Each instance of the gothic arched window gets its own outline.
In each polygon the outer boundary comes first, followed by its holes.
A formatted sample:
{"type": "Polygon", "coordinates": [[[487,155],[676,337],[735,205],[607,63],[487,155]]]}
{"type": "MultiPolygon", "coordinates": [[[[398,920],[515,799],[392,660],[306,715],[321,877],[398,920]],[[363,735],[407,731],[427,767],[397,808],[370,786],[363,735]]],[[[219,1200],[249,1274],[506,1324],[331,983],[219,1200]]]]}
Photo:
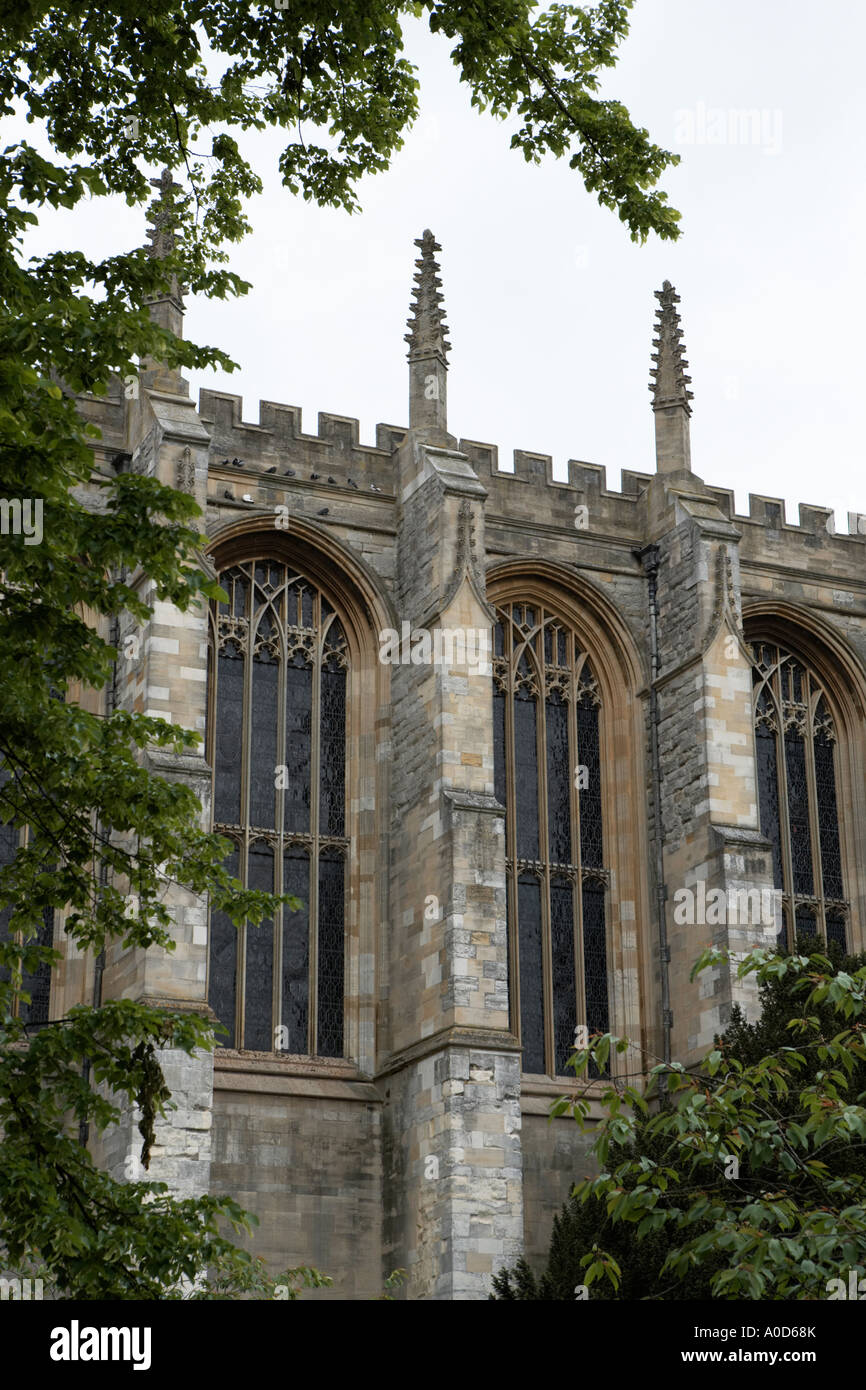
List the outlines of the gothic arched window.
{"type": "Polygon", "coordinates": [[[506,808],[506,860],[513,1028],[521,1039],[524,1072],[562,1076],[580,1024],[591,1034],[609,1030],[605,897],[610,875],[604,864],[599,724],[600,694],[587,656],[573,630],[542,606],[519,603],[498,609],[494,637],[494,736],[496,796],[506,808]]]}
{"type": "Polygon", "coordinates": [[[346,835],[346,738],[347,642],[338,616],[317,587],[281,560],[261,559],[233,566],[218,577],[229,599],[213,609],[209,750],[214,773],[213,828],[233,842],[228,868],[250,888],[293,894],[304,902],[301,912],[281,911],[276,921],[237,930],[223,913],[211,914],[208,1002],[230,1033],[223,1046],[328,1057],[344,1056],[344,991],[346,835]]]}
{"type": "Polygon", "coordinates": [[[796,932],[824,937],[847,947],[850,909],[844,889],[837,804],[836,729],[823,685],[813,670],[780,646],[760,640],[752,645],[756,743],[761,831],[772,843],[774,886],[782,892],[783,924],[779,943],[792,949],[796,932]]]}

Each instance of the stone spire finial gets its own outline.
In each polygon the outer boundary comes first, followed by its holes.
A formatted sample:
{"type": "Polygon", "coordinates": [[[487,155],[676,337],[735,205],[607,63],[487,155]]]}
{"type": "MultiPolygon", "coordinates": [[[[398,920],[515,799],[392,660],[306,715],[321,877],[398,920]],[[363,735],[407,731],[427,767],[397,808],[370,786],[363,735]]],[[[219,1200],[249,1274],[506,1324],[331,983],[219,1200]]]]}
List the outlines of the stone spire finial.
{"type": "MultiPolygon", "coordinates": [[[[163,261],[175,251],[175,195],[183,190],[173,179],[171,170],[165,167],[158,178],[148,180],[158,193],[146,209],[146,218],[151,225],[146,233],[151,243],[147,250],[148,257],[163,261]]],[[[179,338],[183,337],[184,287],[180,285],[176,274],[172,273],[169,285],[163,292],[148,300],[149,313],[153,321],[179,338]]],[[[188,394],[188,384],[178,371],[170,370],[150,359],[146,359],[143,365],[145,383],[183,394],[188,394]]]]}
{"type": "Polygon", "coordinates": [[[438,264],[434,253],[441,251],[441,246],[435,239],[432,232],[428,228],[414,244],[422,251],[416,262],[415,286],[413,293],[412,315],[408,321],[409,332],[404,336],[410,347],[408,356],[410,361],[419,355],[428,356],[437,353],[445,363],[450,345],[445,336],[449,330],[445,324],[438,264]]]}
{"type": "Polygon", "coordinates": [[[685,358],[680,319],[677,307],[681,299],[669,281],[664,280],[662,290],[654,292],[659,304],[656,313],[655,331],[652,376],[649,388],[653,395],[652,403],[655,421],[657,472],[664,473],[691,471],[689,421],[692,411],[689,403],[694,394],[688,389],[691,378],[685,371],[689,364],[685,358]]]}
{"type": "Polygon", "coordinates": [[[181,190],[181,186],[173,180],[171,170],[165,167],[158,179],[150,179],[149,184],[158,190],[158,196],[153,199],[146,211],[146,218],[152,225],[146,234],[153,244],[148,249],[148,256],[163,259],[175,249],[174,226],[174,193],[181,190]]]}
{"type": "Polygon", "coordinates": [[[660,303],[656,313],[657,321],[655,327],[658,335],[653,341],[653,346],[659,350],[651,355],[656,366],[651,369],[653,378],[648,387],[653,393],[653,409],[679,404],[691,414],[690,402],[694,393],[687,389],[692,378],[683,371],[689,365],[683,354],[685,350],[682,340],[682,332],[679,314],[675,306],[680,303],[680,297],[669,281],[665,280],[661,291],[653,292],[660,303]]]}
{"type": "Polygon", "coordinates": [[[444,437],[447,433],[446,388],[448,343],[438,266],[434,254],[442,249],[428,228],[415,243],[421,253],[415,264],[412,311],[405,340],[409,344],[410,382],[410,428],[437,431],[444,437]]]}

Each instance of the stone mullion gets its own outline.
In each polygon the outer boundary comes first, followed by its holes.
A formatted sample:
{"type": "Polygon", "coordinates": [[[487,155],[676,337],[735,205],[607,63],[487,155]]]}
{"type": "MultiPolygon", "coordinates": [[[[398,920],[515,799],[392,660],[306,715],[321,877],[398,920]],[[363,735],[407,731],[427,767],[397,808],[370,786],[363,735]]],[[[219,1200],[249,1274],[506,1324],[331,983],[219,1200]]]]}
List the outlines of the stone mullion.
{"type": "Polygon", "coordinates": [[[321,592],[316,588],[313,598],[313,625],[317,635],[312,663],[310,789],[310,828],[311,832],[309,906],[308,912],[310,957],[308,994],[310,1002],[308,1021],[309,1055],[317,1056],[318,1018],[318,957],[319,837],[321,729],[321,671],[324,642],[321,612],[321,592]]]}
{"type": "MultiPolygon", "coordinates": [[[[276,596],[272,602],[278,627],[279,641],[279,676],[278,680],[276,758],[277,765],[287,767],[286,714],[286,692],[288,661],[287,620],[287,588],[284,584],[279,600],[279,612],[276,608],[276,596]]],[[[282,1025],[283,920],[285,909],[281,904],[274,912],[274,940],[272,1014],[273,1035],[276,1039],[276,1029],[282,1025]]],[[[275,847],[274,882],[276,894],[283,894],[283,885],[285,840],[284,833],[285,792],[281,791],[275,798],[275,847]]]]}
{"type": "Polygon", "coordinates": [[[555,1047],[554,1030],[550,866],[549,810],[547,768],[547,709],[544,661],[544,612],[542,608],[540,626],[534,640],[539,645],[538,662],[538,714],[536,724],[538,774],[537,778],[539,854],[541,866],[542,968],[544,1012],[544,1045],[547,1075],[555,1076],[555,1047]]]}
{"type": "MultiPolygon", "coordinates": [[[[249,578],[247,648],[245,656],[243,713],[242,718],[241,797],[240,815],[241,825],[238,874],[244,886],[248,886],[248,869],[251,838],[250,829],[250,813],[252,696],[255,635],[257,627],[255,603],[255,564],[246,567],[249,578]]],[[[236,1046],[243,1049],[245,1040],[246,968],[247,926],[245,922],[238,930],[236,1018],[236,1046]]]]}
{"type": "Polygon", "coordinates": [[[813,868],[813,888],[817,902],[816,929],[818,936],[826,942],[826,911],[824,891],[816,781],[815,770],[813,729],[814,709],[820,699],[822,692],[818,686],[816,698],[812,699],[813,683],[809,670],[803,670],[806,684],[806,735],[805,740],[811,847],[813,868]]]}
{"type": "Polygon", "coordinates": [[[835,734],[833,760],[837,807],[837,818],[842,876],[842,887],[847,896],[843,901],[847,944],[849,950],[856,952],[861,931],[858,862],[856,839],[859,829],[855,797],[852,792],[851,773],[853,752],[850,741],[850,730],[841,738],[844,726],[834,713],[834,730],[835,734]],[[849,808],[850,814],[840,813],[840,808],[849,808]]]}
{"type": "Polygon", "coordinates": [[[788,799],[788,781],[787,758],[785,743],[784,706],[782,695],[781,667],[778,663],[768,685],[774,697],[776,707],[777,769],[777,786],[783,872],[783,884],[786,888],[790,906],[787,944],[792,947],[796,936],[796,901],[795,897],[788,799]]]}
{"type": "Polygon", "coordinates": [[[205,755],[210,767],[210,787],[211,829],[214,821],[213,813],[216,781],[215,761],[217,693],[219,658],[219,608],[212,605],[209,611],[209,655],[210,665],[206,696],[205,755]]]}
{"type": "Polygon", "coordinates": [[[361,741],[357,724],[356,712],[361,706],[361,697],[355,686],[361,686],[361,673],[350,653],[347,630],[343,627],[346,643],[347,663],[345,669],[346,708],[343,734],[345,753],[343,796],[344,814],[343,824],[345,847],[343,856],[344,932],[343,1054],[363,1066],[361,1036],[362,1011],[360,962],[361,946],[361,912],[360,869],[356,878],[355,863],[360,859],[358,847],[362,840],[360,782],[364,774],[360,754],[361,741]],[[353,889],[357,899],[357,912],[354,918],[351,910],[353,889]],[[352,853],[353,829],[355,833],[356,852],[352,853]],[[358,796],[352,796],[353,785],[358,788],[358,796]]]}
{"type": "Polygon", "coordinates": [[[514,719],[515,677],[513,631],[510,615],[503,628],[506,641],[507,683],[505,706],[505,768],[506,790],[505,845],[507,866],[506,871],[510,889],[507,893],[508,937],[511,1030],[521,1042],[520,978],[518,938],[516,811],[516,755],[514,732],[514,719]]]}
{"type": "MultiPolygon", "coordinates": [[[[210,668],[206,699],[206,732],[205,755],[210,768],[210,832],[215,832],[216,748],[216,723],[219,653],[219,607],[214,603],[209,613],[210,668]]],[[[211,982],[211,930],[212,906],[208,898],[206,919],[207,927],[207,941],[205,953],[206,987],[205,997],[209,1002],[211,982]]]]}
{"type": "Polygon", "coordinates": [[[577,704],[576,697],[578,681],[577,662],[573,657],[574,635],[570,633],[569,638],[571,673],[571,687],[568,703],[568,733],[571,765],[570,769],[571,825],[571,864],[577,869],[573,879],[573,920],[576,996],[576,1020],[578,1024],[587,1022],[587,1009],[584,952],[584,938],[581,849],[580,842],[580,795],[577,785],[576,771],[579,765],[580,753],[577,738],[577,704]]]}
{"type": "MultiPolygon", "coordinates": [[[[783,723],[781,708],[773,682],[776,672],[770,672],[753,689],[753,727],[757,729],[757,709],[761,693],[766,690],[769,694],[776,725],[774,733],[776,756],[776,779],[783,881],[781,890],[783,913],[783,927],[786,945],[790,944],[789,937],[793,931],[794,907],[792,866],[790,862],[788,829],[787,824],[787,772],[785,758],[783,723]],[[784,918],[787,909],[787,924],[784,918]]],[[[760,786],[756,791],[760,802],[760,786]]]]}

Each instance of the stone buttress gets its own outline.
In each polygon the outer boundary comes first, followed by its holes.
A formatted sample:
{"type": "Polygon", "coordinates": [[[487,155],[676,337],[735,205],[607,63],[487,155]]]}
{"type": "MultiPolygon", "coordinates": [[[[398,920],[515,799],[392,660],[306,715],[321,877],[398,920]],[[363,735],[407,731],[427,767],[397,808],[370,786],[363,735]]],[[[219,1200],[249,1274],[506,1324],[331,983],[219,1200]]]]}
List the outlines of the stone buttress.
{"type": "Polygon", "coordinates": [[[656,590],[658,659],[656,677],[663,864],[672,1008],[669,1019],[672,1058],[686,1063],[698,1060],[729,1020],[731,1004],[740,1002],[754,1018],[758,1001],[753,977],[738,983],[735,963],[705,971],[692,983],[689,972],[703,947],[713,945],[741,954],[758,946],[773,946],[781,920],[781,903],[772,915],[770,845],[760,833],[753,729],[751,663],[743,637],[739,583],[739,532],[691,468],[689,436],[690,401],[675,290],[666,282],[659,298],[653,393],[658,471],[647,490],[645,567],[656,590]],[[739,893],[758,890],[749,907],[760,901],[764,912],[738,911],[739,893]],[[722,890],[724,907],[715,912],[702,907],[713,890],[722,890]],[[695,912],[674,911],[684,891],[695,896],[695,912]]]}
{"type": "MultiPolygon", "coordinates": [[[[151,590],[139,582],[140,595],[154,610],[144,629],[125,614],[115,637],[119,655],[113,693],[115,707],[160,718],[204,734],[207,696],[207,618],[203,606],[182,612],[172,603],[155,599],[151,590]]],[[[167,1049],[158,1053],[174,1105],[158,1123],[148,1171],[141,1169],[137,1112],[127,1109],[121,1123],[90,1143],[96,1157],[117,1177],[167,1182],[178,1196],[195,1197],[209,1192],[213,1093],[213,1056],[205,1051],[191,1057],[181,1050],[167,1049]]],[[[144,361],[138,379],[125,387],[125,435],[118,465],[190,494],[205,508],[210,437],[197,414],[184,377],[156,362],[144,361]]],[[[101,983],[101,998],[130,998],[146,1004],[210,1014],[207,1002],[207,902],[174,884],[167,884],[165,898],[174,915],[175,952],[123,950],[117,941],[108,948],[101,983]]],[[[162,777],[187,784],[202,802],[202,827],[210,827],[211,774],[202,751],[182,756],[152,746],[145,753],[146,766],[162,777]]],[[[151,209],[150,254],[161,258],[170,244],[170,175],[154,182],[160,194],[151,209]]],[[[174,277],[166,293],[148,305],[153,320],[182,337],[183,313],[181,292],[174,277]]]]}
{"type": "Polygon", "coordinates": [[[397,608],[402,626],[401,661],[392,668],[392,788],[390,1006],[391,1055],[385,1064],[385,1247],[407,1269],[409,1298],[484,1298],[490,1274],[519,1255],[522,1237],[519,1052],[509,1029],[503,811],[494,794],[490,612],[478,557],[484,554],[484,489],[447,429],[445,406],[446,351],[432,233],[424,233],[420,246],[414,316],[408,336],[411,379],[410,429],[397,454],[397,608]]]}

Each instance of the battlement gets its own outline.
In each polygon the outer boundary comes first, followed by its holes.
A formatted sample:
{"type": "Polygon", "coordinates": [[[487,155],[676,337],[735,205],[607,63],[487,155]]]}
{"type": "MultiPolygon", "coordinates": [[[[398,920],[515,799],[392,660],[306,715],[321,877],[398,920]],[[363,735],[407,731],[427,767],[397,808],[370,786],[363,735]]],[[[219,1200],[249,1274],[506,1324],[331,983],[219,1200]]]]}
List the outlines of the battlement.
{"type": "MultiPolygon", "coordinates": [[[[605,466],[572,459],[568,461],[568,482],[553,478],[553,456],[519,449],[513,451],[514,471],[499,469],[498,446],[462,438],[459,446],[461,451],[467,454],[474,469],[484,484],[496,479],[540,483],[555,488],[567,487],[581,491],[607,492],[605,466]]],[[[648,482],[650,475],[629,472],[629,485],[624,488],[625,495],[639,495],[639,481],[648,482]]],[[[624,494],[607,494],[611,496],[621,496],[624,494]]]]}
{"type": "MultiPolygon", "coordinates": [[[[325,474],[352,474],[361,485],[375,483],[382,492],[395,493],[394,453],[406,436],[407,427],[377,423],[374,444],[361,443],[359,419],[320,411],[315,435],[303,432],[301,407],[261,399],[258,422],[243,420],[243,397],[231,393],[201,389],[198,413],[212,434],[211,469],[219,468],[221,453],[230,465],[235,457],[251,470],[290,466],[325,474]]],[[[554,478],[552,455],[519,449],[513,451],[514,470],[500,469],[498,445],[462,438],[458,444],[489,494],[488,513],[548,526],[574,529],[575,507],[584,506],[588,514],[587,530],[610,536],[637,536],[641,521],[636,504],[654,475],[630,469],[623,469],[621,491],[608,489],[605,466],[575,459],[567,460],[567,481],[554,478]],[[545,488],[545,502],[540,506],[540,488],[545,488]]],[[[832,508],[800,503],[798,525],[786,521],[784,500],[760,494],[749,494],[749,514],[736,513],[733,490],[706,485],[722,515],[756,539],[755,528],[763,530],[762,542],[811,537],[811,544],[835,541],[866,541],[866,517],[849,512],[847,532],[835,530],[832,508]]]]}
{"type": "MultiPolygon", "coordinates": [[[[621,491],[608,489],[605,466],[574,459],[567,460],[568,481],[553,478],[553,456],[524,450],[513,450],[514,471],[500,469],[498,446],[462,438],[460,446],[492,498],[489,508],[496,511],[498,502],[512,511],[515,499],[515,484],[530,483],[534,485],[530,506],[536,519],[555,521],[554,516],[538,505],[538,486],[550,488],[551,503],[555,506],[557,495],[569,494],[566,505],[584,504],[594,518],[590,527],[610,531],[634,517],[634,504],[655,475],[623,468],[621,491]]],[[[848,532],[836,530],[833,509],[803,502],[798,506],[799,523],[791,524],[785,518],[784,499],[749,493],[749,514],[737,514],[733,490],[705,485],[724,516],[736,526],[759,527],[772,534],[866,541],[866,514],[848,513],[848,532]]]]}
{"type": "MultiPolygon", "coordinates": [[[[239,478],[230,461],[240,459],[244,469],[285,472],[288,468],[334,476],[341,483],[351,477],[359,487],[395,496],[395,452],[407,435],[407,426],[377,423],[374,444],[361,443],[358,418],[319,411],[316,434],[304,433],[301,407],[260,399],[257,422],[243,420],[243,396],[201,388],[198,413],[211,434],[211,470],[220,470],[223,455],[233,478],[239,478]]],[[[498,445],[464,438],[459,445],[488,493],[487,515],[546,527],[574,529],[576,507],[587,508],[587,531],[606,537],[639,538],[641,519],[636,503],[655,475],[624,468],[620,492],[608,488],[605,466],[569,458],[566,481],[554,478],[552,455],[521,449],[513,450],[514,470],[500,469],[498,445]],[[545,488],[545,502],[540,505],[539,488],[545,488]]],[[[836,528],[833,509],[813,504],[799,503],[797,524],[786,521],[784,499],[750,492],[748,514],[737,513],[733,490],[705,484],[720,512],[743,533],[744,551],[802,541],[811,545],[866,542],[866,514],[848,512],[847,530],[836,528]]],[[[102,428],[104,438],[93,447],[107,459],[123,448],[125,404],[120,379],[113,376],[107,396],[98,397],[85,392],[78,398],[81,414],[102,428]]]]}
{"type": "Polygon", "coordinates": [[[798,524],[789,523],[785,518],[785,502],[781,498],[749,493],[749,514],[738,514],[734,508],[734,493],[730,490],[707,485],[721,511],[737,526],[750,527],[758,526],[771,533],[795,535],[804,534],[821,538],[832,537],[842,540],[866,540],[866,516],[848,512],[848,533],[835,529],[833,509],[806,503],[798,504],[798,524]]]}
{"type": "Polygon", "coordinates": [[[92,440],[92,445],[97,461],[102,464],[108,463],[125,448],[125,403],[121,378],[113,373],[109,378],[106,394],[99,395],[89,392],[76,394],[76,401],[79,414],[86,422],[100,428],[101,438],[92,440]]]}
{"type": "Polygon", "coordinates": [[[303,432],[301,407],[264,400],[259,401],[258,423],[243,420],[243,397],[229,393],[202,389],[199,398],[199,415],[212,434],[211,467],[219,466],[218,454],[240,459],[247,468],[256,469],[287,464],[329,471],[340,469],[358,474],[360,479],[375,481],[389,492],[393,490],[393,453],[406,434],[406,427],[377,423],[375,445],[361,444],[359,420],[320,411],[316,435],[303,432]]]}
{"type": "Polygon", "coordinates": [[[611,537],[620,537],[629,544],[638,538],[641,522],[636,504],[651,476],[633,471],[623,472],[623,491],[608,491],[605,466],[570,458],[567,465],[568,481],[553,478],[553,456],[520,449],[513,451],[514,472],[500,469],[498,446],[462,438],[459,444],[488,493],[487,513],[490,518],[501,516],[535,525],[575,530],[577,507],[585,508],[585,529],[611,537]],[[540,488],[546,489],[543,502],[540,497],[540,488]]]}

